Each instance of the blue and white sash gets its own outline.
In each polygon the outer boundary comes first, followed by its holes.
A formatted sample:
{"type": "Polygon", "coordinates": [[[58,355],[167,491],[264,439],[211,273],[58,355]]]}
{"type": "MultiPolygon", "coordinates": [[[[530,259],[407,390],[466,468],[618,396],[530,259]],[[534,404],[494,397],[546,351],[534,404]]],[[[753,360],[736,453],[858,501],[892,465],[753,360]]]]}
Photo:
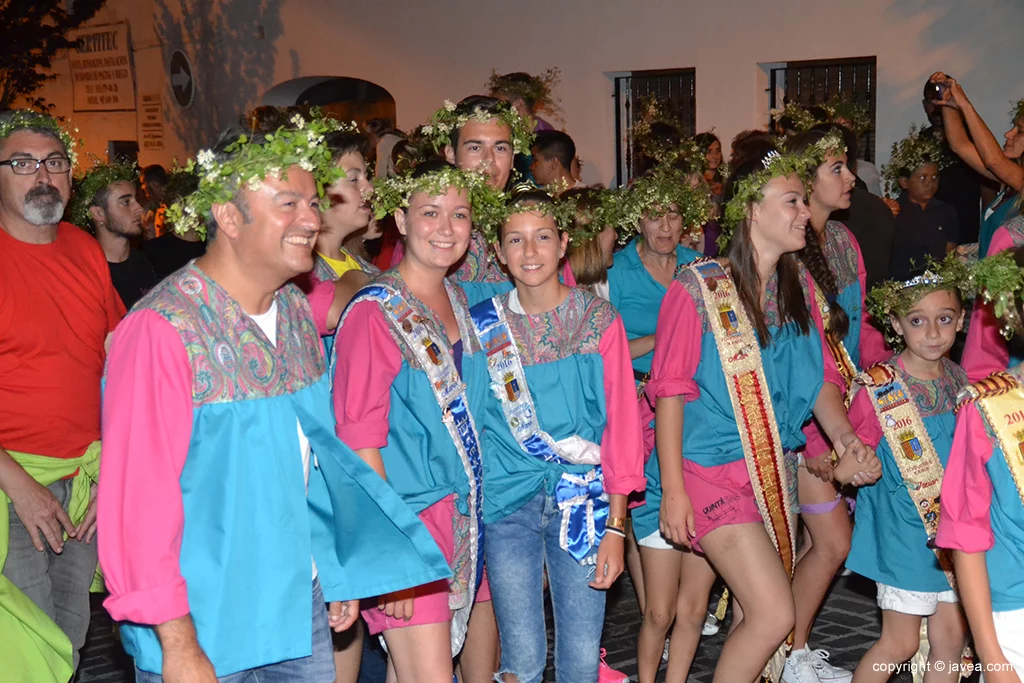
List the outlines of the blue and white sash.
{"type": "Polygon", "coordinates": [[[503,307],[495,297],[472,307],[470,313],[478,338],[486,355],[492,390],[501,404],[507,425],[525,454],[543,461],[565,465],[593,465],[593,469],[581,474],[563,473],[554,490],[555,498],[562,513],[560,547],[582,564],[596,564],[596,558],[590,552],[603,538],[610,508],[608,496],[603,489],[603,476],[600,465],[600,446],[576,435],[557,441],[541,429],[517,345],[509,328],[503,307]]]}
{"type": "MultiPolygon", "coordinates": [[[[470,614],[483,571],[482,466],[478,434],[466,400],[466,389],[443,334],[438,331],[405,300],[400,292],[388,285],[373,283],[360,290],[349,304],[338,325],[338,331],[342,328],[349,312],[357,302],[370,300],[379,304],[392,328],[414,354],[419,369],[426,373],[442,415],[442,419],[460,456],[469,483],[468,514],[468,530],[455,523],[455,544],[449,605],[453,612],[451,624],[452,657],[459,653],[464,642],[470,614]],[[468,541],[469,558],[459,556],[460,541],[468,541]]],[[[463,329],[464,310],[449,290],[449,296],[463,339],[469,339],[468,330],[463,329]]],[[[330,375],[333,379],[337,356],[336,343],[331,352],[330,375]]]]}

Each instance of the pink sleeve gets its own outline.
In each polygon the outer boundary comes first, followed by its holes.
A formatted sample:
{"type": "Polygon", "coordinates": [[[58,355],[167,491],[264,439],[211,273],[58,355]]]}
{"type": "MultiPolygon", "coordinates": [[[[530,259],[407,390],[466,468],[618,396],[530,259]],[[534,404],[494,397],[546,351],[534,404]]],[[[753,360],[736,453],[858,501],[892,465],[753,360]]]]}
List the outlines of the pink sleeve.
{"type": "Polygon", "coordinates": [[[577,282],[572,271],[570,263],[568,259],[566,259],[562,271],[562,282],[569,287],[577,287],[577,282]]]}
{"type": "Polygon", "coordinates": [[[635,491],[643,491],[645,487],[643,442],[628,342],[621,318],[617,317],[602,336],[599,347],[603,365],[605,400],[607,417],[601,443],[601,461],[607,493],[627,495],[635,491]]]}
{"type": "Polygon", "coordinates": [[[802,431],[806,440],[806,445],[803,454],[806,459],[814,459],[831,452],[832,448],[830,443],[818,424],[817,420],[812,419],[803,427],[802,431]]]}
{"type": "Polygon", "coordinates": [[[877,448],[884,436],[872,403],[871,390],[863,387],[856,391],[848,412],[848,416],[854,431],[864,444],[873,449],[877,448]]]}
{"type": "MultiPolygon", "coordinates": [[[[834,384],[840,388],[844,395],[847,390],[846,383],[837,367],[824,332],[824,327],[819,306],[815,303],[810,306],[812,317],[821,343],[824,371],[824,381],[834,384]]],[[[812,278],[808,272],[806,276],[810,301],[816,303],[816,292],[812,278]]]]}
{"type": "Polygon", "coordinates": [[[336,338],[337,361],[334,373],[332,398],[335,414],[337,436],[352,449],[381,448],[386,445],[389,428],[390,388],[401,368],[402,356],[388,329],[388,323],[376,302],[362,301],[353,306],[336,338]]]}
{"type": "MultiPolygon", "coordinates": [[[[991,304],[984,304],[979,297],[972,312],[961,363],[968,376],[968,381],[973,383],[984,379],[995,372],[1007,369],[1010,359],[1006,343],[999,331],[1001,326],[995,315],[991,304]]],[[[999,253],[1014,246],[1012,238],[1004,227],[999,227],[994,234],[986,256],[999,253]]]]}
{"type": "Polygon", "coordinates": [[[964,406],[958,415],[953,443],[944,475],[940,498],[941,502],[941,514],[936,540],[938,546],[972,553],[988,551],[993,545],[994,539],[990,522],[992,487],[985,465],[992,454],[992,444],[976,404],[972,403],[964,406]]]}
{"type": "Polygon", "coordinates": [[[893,353],[887,346],[883,335],[872,323],[872,319],[867,309],[866,300],[867,291],[866,284],[866,271],[861,250],[855,238],[851,233],[851,239],[856,248],[858,259],[858,280],[862,295],[861,308],[862,314],[859,344],[860,368],[866,368],[877,363],[885,361],[892,357],[893,353]]]}
{"type": "Polygon", "coordinates": [[[700,360],[703,324],[694,302],[688,291],[677,281],[672,281],[661,305],[655,335],[655,347],[650,379],[644,390],[652,403],[659,397],[682,396],[686,402],[699,399],[700,391],[694,379],[700,360]]]}
{"type": "Polygon", "coordinates": [[[189,614],[188,594],[179,563],[184,517],[180,477],[189,450],[193,415],[191,366],[184,346],[173,327],[154,311],[142,310],[126,318],[114,335],[107,366],[102,414],[102,456],[97,506],[99,558],[110,595],[104,603],[112,618],[144,624],[160,624],[189,614]]]}
{"type": "Polygon", "coordinates": [[[394,268],[400,263],[404,255],[404,241],[398,241],[395,245],[392,255],[391,262],[389,268],[394,268]]]}
{"type": "Polygon", "coordinates": [[[334,302],[335,292],[335,283],[330,281],[317,282],[310,277],[310,282],[313,286],[308,290],[304,288],[312,313],[314,323],[320,336],[326,336],[332,334],[334,330],[328,328],[327,321],[330,309],[334,302]]]}

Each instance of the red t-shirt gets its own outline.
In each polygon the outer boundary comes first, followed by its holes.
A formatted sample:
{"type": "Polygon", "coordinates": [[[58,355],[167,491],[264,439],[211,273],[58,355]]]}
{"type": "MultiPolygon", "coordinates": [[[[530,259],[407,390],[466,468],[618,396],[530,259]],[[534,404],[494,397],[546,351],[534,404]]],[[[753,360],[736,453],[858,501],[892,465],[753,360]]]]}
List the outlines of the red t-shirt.
{"type": "Polygon", "coordinates": [[[62,458],[79,457],[91,443],[100,438],[101,381],[105,358],[104,341],[126,312],[112,284],[104,253],[93,237],[69,223],[61,223],[55,241],[45,245],[23,243],[0,228],[0,447],[8,450],[62,458]]]}

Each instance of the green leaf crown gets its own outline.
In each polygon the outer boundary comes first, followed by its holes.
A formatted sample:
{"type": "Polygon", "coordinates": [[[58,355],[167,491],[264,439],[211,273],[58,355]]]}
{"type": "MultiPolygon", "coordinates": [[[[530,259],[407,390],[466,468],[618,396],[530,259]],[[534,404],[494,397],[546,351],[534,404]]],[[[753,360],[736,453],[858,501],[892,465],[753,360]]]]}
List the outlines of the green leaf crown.
{"type": "Polygon", "coordinates": [[[35,128],[51,130],[58,136],[65,148],[73,168],[76,164],[78,159],[77,149],[81,141],[74,136],[79,132],[77,128],[70,131],[55,118],[35,111],[22,109],[13,110],[0,121],[0,139],[4,139],[18,130],[28,128],[35,128]]]}
{"type": "Polygon", "coordinates": [[[428,122],[420,128],[421,134],[432,142],[435,152],[440,153],[451,141],[451,134],[472,119],[482,124],[495,119],[510,128],[513,147],[516,153],[525,155],[529,154],[535,137],[533,130],[534,124],[532,119],[525,119],[508,103],[500,101],[495,114],[477,106],[471,113],[458,113],[458,105],[446,99],[444,105],[433,114],[428,122]]]}
{"type": "Polygon", "coordinates": [[[560,80],[560,71],[556,68],[552,68],[539,75],[531,76],[527,79],[523,78],[512,78],[513,74],[500,75],[494,69],[487,84],[488,91],[497,94],[502,94],[512,99],[518,98],[527,101],[533,102],[536,108],[552,111],[557,110],[557,104],[553,97],[553,90],[560,80]]]}
{"type": "Polygon", "coordinates": [[[577,202],[572,198],[562,198],[553,196],[526,182],[515,187],[507,194],[507,198],[500,208],[486,218],[484,225],[480,227],[487,241],[493,243],[500,242],[500,229],[512,214],[527,212],[533,212],[552,217],[559,231],[569,233],[574,242],[578,244],[585,240],[588,230],[577,231],[573,230],[577,211],[577,202]],[[527,193],[541,192],[548,195],[551,199],[550,203],[544,203],[531,200],[527,193]]]}
{"type": "Polygon", "coordinates": [[[770,115],[773,121],[777,123],[784,118],[788,118],[792,121],[798,132],[804,132],[809,130],[820,122],[810,111],[801,105],[794,103],[788,103],[783,107],[770,110],[770,115]]]}
{"type": "Polygon", "coordinates": [[[976,286],[975,271],[955,252],[951,252],[940,262],[929,256],[926,270],[920,275],[905,281],[885,281],[873,287],[866,297],[867,308],[876,326],[882,331],[890,345],[895,349],[902,349],[904,342],[902,337],[896,333],[891,324],[890,316],[903,317],[924,297],[936,291],[958,291],[962,302],[973,296],[976,286]]]}
{"type": "Polygon", "coordinates": [[[437,170],[413,178],[413,170],[400,174],[376,181],[372,201],[375,217],[378,221],[400,209],[407,209],[412,196],[417,193],[424,193],[430,196],[441,196],[451,188],[468,191],[474,227],[482,231],[485,235],[493,231],[496,223],[503,220],[504,212],[505,194],[489,186],[487,175],[474,171],[468,171],[447,165],[437,170]]]}
{"type": "MultiPolygon", "coordinates": [[[[814,171],[821,162],[817,159],[822,152],[816,145],[802,153],[771,151],[762,160],[762,168],[734,183],[733,195],[725,205],[721,225],[721,231],[717,243],[722,251],[726,250],[736,229],[748,216],[750,204],[763,200],[765,186],[774,178],[796,175],[803,181],[809,192],[814,171]]],[[[820,143],[829,140],[827,136],[820,143]]]]}
{"type": "Polygon", "coordinates": [[[711,217],[712,205],[708,189],[703,183],[694,189],[686,174],[674,167],[662,164],[636,179],[622,199],[624,205],[614,214],[622,233],[621,237],[624,241],[634,232],[638,232],[641,218],[645,215],[656,217],[664,215],[674,204],[682,218],[684,230],[690,232],[699,232],[711,217]]]}
{"type": "Polygon", "coordinates": [[[214,205],[228,203],[244,188],[254,192],[267,177],[286,177],[288,168],[297,167],[314,175],[318,193],[322,199],[321,209],[326,209],[328,205],[324,190],[338,179],[344,177],[344,172],[333,162],[331,153],[324,141],[327,134],[348,128],[336,119],[324,117],[318,110],[312,110],[308,118],[297,113],[290,119],[289,124],[265,135],[261,141],[250,135],[242,134],[219,154],[209,149],[199,151],[196,159],[188,161],[184,171],[199,175],[198,190],[168,206],[166,219],[180,235],[194,229],[202,238],[206,235],[205,217],[214,205]]]}
{"type": "Polygon", "coordinates": [[[1024,291],[1024,271],[1016,263],[1013,250],[1008,250],[982,259],[974,265],[972,275],[973,285],[985,303],[992,304],[995,315],[1002,321],[1001,334],[1008,340],[1022,327],[1019,303],[1024,291]]]}
{"type": "Polygon", "coordinates": [[[120,163],[106,164],[98,163],[91,168],[80,178],[76,180],[74,194],[67,210],[67,215],[70,221],[76,226],[90,230],[94,228],[92,217],[89,211],[95,197],[103,189],[116,182],[129,182],[136,186],[139,175],[138,167],[133,163],[120,163]]]}
{"type": "Polygon", "coordinates": [[[1010,112],[1010,121],[1012,125],[1024,117],[1024,99],[1020,99],[1013,103],[1010,112]]]}
{"type": "Polygon", "coordinates": [[[886,181],[886,193],[894,197],[901,195],[902,189],[898,183],[900,176],[906,177],[922,165],[929,162],[937,164],[940,170],[949,166],[953,162],[945,153],[939,140],[931,135],[923,134],[923,130],[912,124],[908,136],[892,145],[889,163],[882,167],[881,174],[886,181]]]}

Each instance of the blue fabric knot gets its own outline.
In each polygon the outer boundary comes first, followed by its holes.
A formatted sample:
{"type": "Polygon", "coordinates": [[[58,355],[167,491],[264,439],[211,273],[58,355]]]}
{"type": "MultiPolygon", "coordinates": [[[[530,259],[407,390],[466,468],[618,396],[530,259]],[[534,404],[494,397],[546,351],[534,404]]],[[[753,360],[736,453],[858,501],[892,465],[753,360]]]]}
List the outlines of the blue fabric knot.
{"type": "Polygon", "coordinates": [[[554,487],[555,500],[563,514],[560,541],[560,546],[570,554],[579,564],[590,564],[597,560],[586,561],[593,548],[600,543],[605,533],[605,528],[610,509],[609,503],[603,489],[603,476],[599,466],[583,474],[564,473],[554,487]]]}
{"type": "Polygon", "coordinates": [[[826,299],[827,303],[831,306],[835,306],[837,299],[837,295],[833,294],[828,294],[827,296],[826,294],[826,299]]]}

